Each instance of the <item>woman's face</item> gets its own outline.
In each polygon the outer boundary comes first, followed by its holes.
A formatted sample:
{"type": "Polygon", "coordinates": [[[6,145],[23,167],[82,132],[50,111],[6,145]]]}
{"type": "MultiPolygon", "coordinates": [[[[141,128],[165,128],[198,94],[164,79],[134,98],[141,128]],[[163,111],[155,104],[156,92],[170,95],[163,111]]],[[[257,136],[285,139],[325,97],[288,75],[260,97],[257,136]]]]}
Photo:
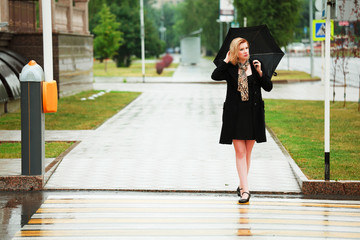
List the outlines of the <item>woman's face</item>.
{"type": "Polygon", "coordinates": [[[240,62],[243,62],[247,60],[248,58],[249,60],[249,48],[247,43],[246,42],[241,44],[240,44],[239,48],[238,57],[240,62]]]}

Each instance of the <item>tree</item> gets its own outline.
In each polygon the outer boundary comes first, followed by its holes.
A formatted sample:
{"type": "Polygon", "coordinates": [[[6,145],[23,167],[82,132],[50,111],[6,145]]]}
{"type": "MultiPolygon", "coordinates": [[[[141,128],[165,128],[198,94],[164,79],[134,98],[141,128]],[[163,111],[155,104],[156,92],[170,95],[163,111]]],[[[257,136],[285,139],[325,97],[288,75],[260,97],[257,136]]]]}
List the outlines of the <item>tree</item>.
{"type": "Polygon", "coordinates": [[[178,31],[180,35],[185,36],[189,34],[194,31],[198,30],[202,27],[201,40],[202,46],[208,48],[206,49],[214,52],[218,51],[219,44],[217,40],[219,33],[219,26],[217,22],[219,11],[219,0],[185,0],[179,7],[179,12],[181,17],[176,21],[175,27],[178,31]]]}
{"type": "MultiPolygon", "coordinates": [[[[309,0],[301,0],[299,4],[300,4],[299,17],[298,22],[296,26],[294,40],[296,41],[300,41],[304,39],[309,39],[309,30],[310,32],[309,25],[309,10],[310,12],[309,5],[309,0]],[[304,30],[306,27],[306,33],[304,30]]],[[[313,1],[313,6],[315,3],[315,1],[313,1]]],[[[313,16],[314,14],[315,10],[314,12],[313,10],[313,16]]],[[[315,9],[314,5],[313,8],[314,9],[315,9]]]]}
{"type": "MultiPolygon", "coordinates": [[[[131,57],[134,55],[141,58],[140,24],[140,10],[139,1],[129,0],[115,0],[113,1],[108,1],[111,2],[110,8],[111,6],[112,11],[116,16],[117,21],[122,23],[122,30],[124,34],[123,36],[124,40],[124,44],[118,49],[118,53],[115,59],[116,59],[117,66],[131,66],[131,57]]],[[[148,17],[146,10],[144,15],[145,29],[145,44],[146,56],[156,56],[165,50],[161,42],[154,26],[154,20],[148,17]]]]}
{"type": "Polygon", "coordinates": [[[161,9],[155,9],[151,8],[147,9],[147,16],[154,20],[154,25],[156,29],[156,31],[158,30],[160,36],[161,36],[160,31],[161,26],[164,26],[166,30],[164,33],[164,40],[166,44],[166,48],[172,48],[178,46],[179,46],[180,42],[179,34],[178,34],[177,30],[174,26],[176,22],[177,19],[180,19],[178,10],[179,8],[179,3],[178,5],[170,3],[164,3],[161,9]]]}
{"type": "Polygon", "coordinates": [[[164,20],[164,25],[166,29],[166,47],[168,48],[172,48],[178,46],[180,46],[180,40],[179,35],[174,27],[176,21],[179,17],[178,6],[176,5],[170,4],[166,4],[163,6],[164,20]]]}
{"type": "MultiPolygon", "coordinates": [[[[99,24],[92,30],[96,35],[94,42],[94,48],[95,56],[101,60],[109,58],[113,58],[113,57],[117,52],[117,50],[121,45],[123,43],[122,32],[119,31],[120,23],[116,22],[115,17],[110,11],[110,8],[104,3],[99,13],[98,12],[99,18],[99,24]]],[[[105,60],[105,71],[107,71],[107,64],[105,60]]]]}
{"type": "Polygon", "coordinates": [[[300,0],[264,0],[254,1],[234,0],[234,4],[238,12],[238,16],[239,22],[243,17],[247,17],[248,22],[248,26],[252,26],[266,24],[270,30],[275,40],[279,46],[286,46],[292,40],[299,18],[299,11],[301,8],[300,0]]]}
{"type": "MultiPolygon", "coordinates": [[[[96,33],[92,30],[96,27],[100,20],[99,13],[100,7],[103,3],[107,3],[110,8],[112,13],[116,16],[116,21],[121,23],[122,43],[117,50],[117,55],[113,58],[116,60],[117,66],[130,66],[131,62],[131,57],[134,56],[141,57],[140,24],[140,8],[138,0],[91,0],[89,3],[89,26],[91,33],[96,33]]],[[[155,25],[155,21],[151,14],[153,10],[151,7],[151,0],[144,0],[145,12],[144,21],[145,19],[145,44],[146,56],[157,56],[164,51],[164,45],[160,40],[155,25]]]]}
{"type": "Polygon", "coordinates": [[[91,0],[88,2],[88,6],[89,24],[89,31],[93,33],[93,30],[99,21],[99,18],[98,13],[102,7],[105,2],[105,0],[91,0]]]}
{"type": "Polygon", "coordinates": [[[335,55],[337,60],[339,63],[339,69],[343,75],[344,81],[344,102],[343,107],[347,106],[346,105],[346,91],[347,83],[346,79],[348,72],[349,74],[348,67],[348,62],[351,57],[359,57],[359,51],[358,46],[360,46],[358,39],[357,41],[358,36],[355,32],[358,23],[360,19],[359,2],[355,0],[353,3],[354,5],[349,14],[346,10],[347,1],[351,0],[342,0],[337,3],[339,8],[338,14],[338,18],[342,20],[347,20],[348,15],[353,16],[353,23],[351,23],[352,28],[340,28],[340,33],[335,39],[335,50],[333,50],[333,54],[335,55]]]}

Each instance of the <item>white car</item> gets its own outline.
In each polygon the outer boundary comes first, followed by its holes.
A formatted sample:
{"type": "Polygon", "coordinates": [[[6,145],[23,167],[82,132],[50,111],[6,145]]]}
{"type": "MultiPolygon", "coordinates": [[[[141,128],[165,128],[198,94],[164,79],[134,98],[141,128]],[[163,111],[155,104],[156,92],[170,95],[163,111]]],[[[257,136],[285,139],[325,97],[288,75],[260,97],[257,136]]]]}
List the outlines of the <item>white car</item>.
{"type": "Polygon", "coordinates": [[[289,53],[304,53],[306,51],[306,47],[305,44],[298,42],[294,42],[296,43],[292,43],[287,46],[287,49],[289,53]]]}

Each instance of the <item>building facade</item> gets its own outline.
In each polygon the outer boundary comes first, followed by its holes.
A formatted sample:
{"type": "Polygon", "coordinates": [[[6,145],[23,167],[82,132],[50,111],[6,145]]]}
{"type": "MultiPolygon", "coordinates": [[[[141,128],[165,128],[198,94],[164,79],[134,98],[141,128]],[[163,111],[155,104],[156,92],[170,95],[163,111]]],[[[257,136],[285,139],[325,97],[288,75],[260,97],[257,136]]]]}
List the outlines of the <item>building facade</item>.
{"type": "MultiPolygon", "coordinates": [[[[92,89],[93,75],[93,37],[88,30],[88,0],[50,0],[52,6],[53,58],[54,79],[58,84],[59,96],[69,95],[83,90],[92,89]]],[[[41,7],[44,0],[0,0],[0,22],[3,23],[0,28],[0,49],[17,53],[27,60],[35,60],[39,65],[43,67],[42,19],[41,7]]]]}

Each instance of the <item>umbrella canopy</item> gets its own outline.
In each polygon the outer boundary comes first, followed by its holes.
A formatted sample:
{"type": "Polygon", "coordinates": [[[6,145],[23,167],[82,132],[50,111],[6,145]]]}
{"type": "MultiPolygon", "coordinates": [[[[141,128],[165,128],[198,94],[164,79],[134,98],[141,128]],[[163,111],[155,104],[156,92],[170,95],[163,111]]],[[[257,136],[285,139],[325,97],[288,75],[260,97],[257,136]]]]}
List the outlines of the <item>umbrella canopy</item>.
{"type": "Polygon", "coordinates": [[[259,60],[261,63],[264,71],[267,76],[271,78],[284,53],[275,42],[275,41],[266,25],[262,25],[258,26],[239,28],[230,28],[220,49],[216,57],[215,58],[214,63],[217,65],[218,60],[224,60],[229,49],[230,43],[235,38],[240,37],[244,38],[249,42],[250,56],[251,60],[259,60]]]}

